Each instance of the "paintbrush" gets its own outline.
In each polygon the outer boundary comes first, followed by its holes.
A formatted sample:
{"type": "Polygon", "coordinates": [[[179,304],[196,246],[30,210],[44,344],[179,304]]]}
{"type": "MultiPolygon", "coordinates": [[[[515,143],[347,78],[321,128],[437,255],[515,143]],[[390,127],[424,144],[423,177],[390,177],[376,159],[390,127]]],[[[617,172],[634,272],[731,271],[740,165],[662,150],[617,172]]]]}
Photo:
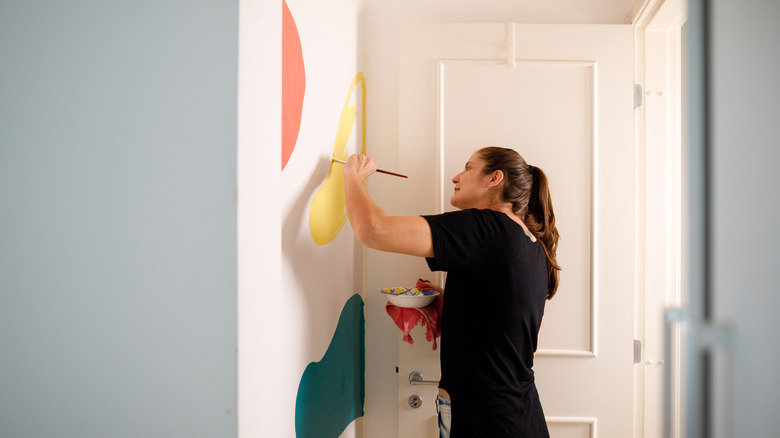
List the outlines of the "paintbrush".
{"type": "MultiPolygon", "coordinates": [[[[384,170],[380,169],[377,169],[376,172],[382,173],[398,177],[405,178],[409,178],[405,175],[404,175],[384,170]]],[[[342,164],[346,164],[346,162],[341,160],[339,160],[334,157],[332,157],[332,161],[337,162],[342,164]]]]}

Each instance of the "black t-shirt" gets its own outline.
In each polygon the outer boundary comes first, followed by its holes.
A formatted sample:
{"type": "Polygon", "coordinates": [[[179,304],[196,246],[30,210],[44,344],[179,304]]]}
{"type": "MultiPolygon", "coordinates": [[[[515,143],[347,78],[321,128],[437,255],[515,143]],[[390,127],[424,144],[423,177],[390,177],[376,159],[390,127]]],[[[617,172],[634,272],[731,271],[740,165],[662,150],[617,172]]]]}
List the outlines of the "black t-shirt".
{"type": "Polygon", "coordinates": [[[521,226],[504,213],[488,210],[471,209],[424,217],[431,227],[434,257],[426,259],[430,269],[448,272],[445,287],[441,334],[441,361],[442,377],[439,385],[451,395],[453,415],[452,436],[492,436],[488,434],[473,434],[465,432],[477,423],[490,425],[508,436],[548,436],[543,414],[534,383],[532,365],[546,298],[547,282],[546,260],[541,243],[530,239],[521,226]]]}

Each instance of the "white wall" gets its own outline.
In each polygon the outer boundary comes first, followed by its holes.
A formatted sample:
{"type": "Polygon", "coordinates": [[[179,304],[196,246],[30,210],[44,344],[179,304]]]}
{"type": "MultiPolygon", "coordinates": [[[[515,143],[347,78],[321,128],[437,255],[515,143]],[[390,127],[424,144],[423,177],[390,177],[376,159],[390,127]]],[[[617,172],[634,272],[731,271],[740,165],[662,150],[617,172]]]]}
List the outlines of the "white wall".
{"type": "Polygon", "coordinates": [[[281,292],[281,236],[279,180],[281,133],[281,26],[282,2],[250,1],[239,2],[238,132],[238,206],[237,210],[238,244],[238,437],[273,436],[287,436],[280,431],[289,430],[290,424],[274,420],[281,413],[292,412],[288,401],[281,405],[274,404],[272,398],[281,391],[288,394],[294,391],[280,384],[280,380],[289,381],[293,378],[284,366],[288,363],[284,356],[285,338],[272,335],[288,312],[282,312],[285,295],[281,292]]]}
{"type": "MultiPolygon", "coordinates": [[[[282,1],[245,0],[241,2],[239,92],[239,259],[240,429],[241,437],[294,437],[296,397],[304,370],[311,363],[321,360],[333,337],[339,317],[346,301],[354,294],[362,292],[359,286],[360,258],[355,252],[354,238],[349,224],[327,245],[316,245],[311,235],[308,218],[312,198],[326,179],[341,114],[352,80],[361,69],[358,61],[360,1],[356,0],[325,2],[310,0],[287,0],[288,5],[297,27],[302,46],[306,83],[300,130],[295,148],[285,168],[281,171],[281,91],[282,1]]],[[[359,136],[362,117],[359,111],[349,144],[350,153],[358,152],[362,145],[359,136]]],[[[360,436],[360,418],[343,432],[344,437],[360,436]]],[[[358,85],[352,99],[362,95],[358,85]]],[[[367,83],[369,97],[373,87],[367,83]]]]}

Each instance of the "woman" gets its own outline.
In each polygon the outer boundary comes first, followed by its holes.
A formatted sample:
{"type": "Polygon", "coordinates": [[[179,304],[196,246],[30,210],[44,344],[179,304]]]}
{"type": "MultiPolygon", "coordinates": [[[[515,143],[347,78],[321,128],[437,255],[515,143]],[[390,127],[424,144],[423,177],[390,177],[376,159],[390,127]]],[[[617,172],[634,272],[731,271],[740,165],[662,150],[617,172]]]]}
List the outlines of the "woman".
{"type": "Polygon", "coordinates": [[[441,347],[441,376],[438,401],[441,438],[491,437],[517,437],[532,438],[549,436],[533,377],[532,364],[545,303],[557,290],[559,269],[555,258],[558,236],[546,177],[541,169],[528,165],[518,153],[511,149],[488,147],[475,152],[466,163],[464,170],[452,179],[455,186],[450,203],[461,210],[432,216],[410,217],[389,216],[368,195],[363,182],[377,169],[372,159],[362,155],[350,155],[344,169],[346,200],[348,216],[358,240],[368,247],[380,250],[425,257],[431,270],[447,271],[442,318],[441,347]]]}

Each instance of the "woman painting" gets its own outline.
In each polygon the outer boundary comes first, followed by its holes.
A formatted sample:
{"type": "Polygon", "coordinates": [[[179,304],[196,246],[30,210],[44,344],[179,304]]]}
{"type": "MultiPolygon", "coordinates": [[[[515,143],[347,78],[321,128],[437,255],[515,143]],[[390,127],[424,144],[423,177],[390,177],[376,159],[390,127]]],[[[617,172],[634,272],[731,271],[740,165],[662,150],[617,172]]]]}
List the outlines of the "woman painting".
{"type": "Polygon", "coordinates": [[[559,237],[546,177],[541,169],[531,166],[514,150],[488,146],[474,153],[460,173],[453,178],[454,192],[449,202],[459,210],[438,215],[411,217],[390,216],[373,201],[363,183],[377,168],[371,158],[357,154],[350,156],[344,168],[346,202],[349,219],[358,240],[368,247],[385,251],[425,257],[431,270],[448,271],[443,302],[441,337],[441,376],[438,401],[440,434],[441,438],[496,437],[550,437],[535,385],[532,367],[546,299],[552,298],[558,286],[559,267],[555,257],[559,237]]]}

